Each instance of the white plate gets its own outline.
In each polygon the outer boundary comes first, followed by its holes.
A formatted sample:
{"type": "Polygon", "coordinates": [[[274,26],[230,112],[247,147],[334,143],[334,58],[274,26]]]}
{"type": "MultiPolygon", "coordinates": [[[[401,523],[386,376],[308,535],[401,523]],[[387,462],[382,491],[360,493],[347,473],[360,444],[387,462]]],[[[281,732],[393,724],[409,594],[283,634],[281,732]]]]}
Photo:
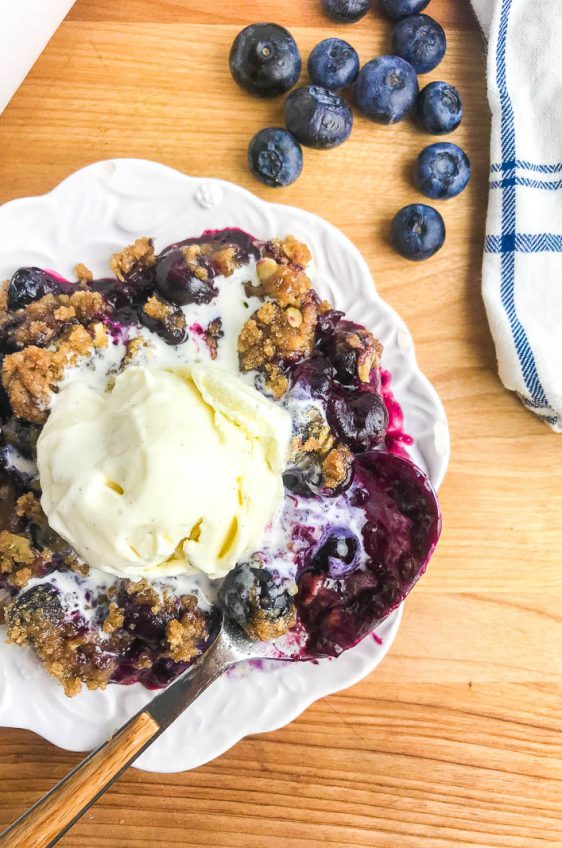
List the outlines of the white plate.
{"type": "MultiPolygon", "coordinates": [[[[417,367],[411,335],[398,315],[378,297],[367,265],[353,244],[338,230],[315,215],[287,206],[266,203],[235,185],[221,181],[191,178],[158,164],[139,160],[117,160],[98,163],[77,172],[46,196],[13,201],[0,208],[0,279],[10,276],[20,265],[38,265],[71,276],[76,262],[82,261],[100,275],[106,275],[109,255],[141,235],[154,236],[158,251],[168,244],[204,230],[237,226],[263,239],[290,233],[310,244],[315,260],[314,284],[317,291],[357,321],[372,329],[385,345],[382,365],[392,371],[394,392],[405,411],[405,430],[416,438],[412,458],[427,471],[436,488],[442,482],[449,459],[449,435],[444,411],[436,392],[417,367]]],[[[323,660],[315,664],[286,664],[265,670],[252,667],[238,669],[214,683],[138,761],[137,766],[148,771],[173,772],[194,768],[218,756],[245,735],[274,730],[291,721],[316,699],[350,686],[372,671],[386,654],[398,630],[402,609],[391,615],[378,630],[379,641],[369,637],[336,660],[323,660]]],[[[85,692],[69,700],[60,686],[37,664],[31,652],[0,641],[0,725],[30,729],[66,750],[86,750],[95,746],[150,699],[151,694],[141,686],[111,686],[104,692],[85,692]]]]}

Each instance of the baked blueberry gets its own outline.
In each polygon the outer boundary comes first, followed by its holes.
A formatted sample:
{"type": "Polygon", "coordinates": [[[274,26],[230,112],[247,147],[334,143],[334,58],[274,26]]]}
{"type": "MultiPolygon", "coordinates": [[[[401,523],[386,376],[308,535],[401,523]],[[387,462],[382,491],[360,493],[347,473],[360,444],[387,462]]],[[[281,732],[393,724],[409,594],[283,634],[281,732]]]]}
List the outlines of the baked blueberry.
{"type": "Polygon", "coordinates": [[[179,307],[169,302],[160,296],[154,295],[148,299],[139,310],[139,317],[141,324],[157,334],[168,344],[174,346],[183,344],[188,338],[187,320],[184,311],[179,307]]]}
{"type": "Polygon", "coordinates": [[[339,578],[351,573],[359,566],[361,547],[359,539],[348,528],[331,528],[330,535],[322,543],[312,560],[312,568],[317,571],[323,572],[334,578],[339,578]]]}
{"type": "Polygon", "coordinates": [[[353,123],[353,115],[347,103],[339,96],[320,86],[303,86],[292,92],[287,99],[285,106],[285,118],[288,129],[301,144],[319,149],[329,149],[340,145],[350,136],[353,123]]]}
{"type": "Polygon", "coordinates": [[[443,219],[439,212],[432,207],[424,204],[412,204],[402,208],[396,215],[391,226],[391,242],[396,251],[405,258],[414,261],[424,260],[434,255],[444,244],[446,231],[443,219]]]}
{"type": "Polygon", "coordinates": [[[432,70],[440,63],[446,53],[446,36],[442,27],[432,18],[423,14],[417,14],[400,20],[395,26],[392,33],[392,50],[394,54],[409,62],[417,73],[423,74],[432,70]]]}
{"type": "Polygon", "coordinates": [[[182,248],[169,251],[159,255],[156,267],[156,283],[159,290],[168,301],[177,305],[200,304],[209,303],[217,296],[218,292],[212,282],[214,274],[205,262],[205,258],[198,259],[196,263],[191,264],[182,248]]]}
{"type": "Polygon", "coordinates": [[[344,443],[355,453],[360,453],[378,445],[384,440],[388,423],[388,412],[382,398],[370,389],[359,390],[342,387],[331,394],[327,406],[327,419],[329,424],[338,434],[344,443]]]}
{"type": "Polygon", "coordinates": [[[292,596],[285,586],[275,581],[271,573],[265,569],[253,566],[248,563],[240,563],[226,576],[218,593],[218,602],[225,615],[239,625],[252,639],[266,641],[272,640],[285,633],[295,624],[296,616],[292,596]]]}
{"type": "Polygon", "coordinates": [[[428,132],[435,135],[442,135],[452,132],[460,125],[463,113],[461,97],[457,89],[448,83],[441,81],[436,81],[429,84],[421,91],[417,101],[416,112],[417,119],[420,126],[428,132]]]}
{"type": "Polygon", "coordinates": [[[337,91],[351,85],[355,80],[359,71],[359,58],[356,50],[347,42],[338,38],[331,38],[321,41],[311,52],[308,62],[308,72],[311,79],[314,84],[328,89],[332,91],[337,91]]]}
{"type": "Polygon", "coordinates": [[[462,192],[470,180],[471,170],[469,159],[461,148],[454,144],[447,142],[440,142],[431,145],[422,150],[416,161],[414,175],[416,187],[426,196],[433,199],[448,199],[456,196],[462,192]]]}
{"type": "Polygon", "coordinates": [[[397,56],[381,56],[367,63],[359,73],[355,88],[357,106],[368,119],[384,124],[392,124],[401,120],[414,108],[419,89],[416,72],[410,63],[397,56]]]}
{"type": "Polygon", "coordinates": [[[430,0],[379,0],[379,4],[388,17],[394,20],[399,20],[406,17],[420,13],[429,5],[430,0]]]}
{"type": "Polygon", "coordinates": [[[1,436],[3,441],[7,444],[12,446],[23,456],[29,459],[35,458],[37,441],[41,432],[41,428],[37,425],[19,418],[12,416],[3,424],[1,431],[1,436]]]}
{"type": "Polygon", "coordinates": [[[300,175],[303,167],[303,156],[301,147],[292,134],[283,128],[267,128],[259,131],[250,142],[248,152],[248,161],[251,172],[259,180],[266,185],[273,187],[279,187],[291,185],[300,175]]]}
{"type": "Polygon", "coordinates": [[[324,10],[329,17],[339,22],[346,23],[354,23],[358,21],[366,15],[372,5],[372,0],[322,0],[324,10]]]}
{"type": "Polygon", "coordinates": [[[291,33],[282,26],[272,23],[256,23],[245,28],[236,37],[231,49],[229,62],[232,76],[239,85],[252,94],[263,97],[273,97],[287,92],[297,81],[300,75],[302,64],[298,47],[291,33]]]}
{"type": "Polygon", "coordinates": [[[57,293],[61,291],[60,282],[38,267],[22,267],[15,272],[10,281],[8,289],[8,307],[13,310],[25,307],[32,302],[52,293],[57,293]]]}
{"type": "Polygon", "coordinates": [[[379,365],[382,346],[366,328],[346,319],[341,319],[331,331],[318,341],[318,346],[332,364],[339,382],[348,385],[356,385],[360,382],[366,383],[370,381],[371,370],[379,365]]]}

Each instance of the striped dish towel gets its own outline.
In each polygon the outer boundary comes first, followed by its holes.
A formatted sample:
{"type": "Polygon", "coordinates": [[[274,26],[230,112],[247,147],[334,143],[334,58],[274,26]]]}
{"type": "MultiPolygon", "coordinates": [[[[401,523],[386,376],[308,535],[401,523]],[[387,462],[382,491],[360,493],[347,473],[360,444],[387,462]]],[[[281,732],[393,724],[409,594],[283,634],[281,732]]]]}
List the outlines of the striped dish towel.
{"type": "Polygon", "coordinates": [[[495,342],[500,376],[505,386],[516,393],[525,406],[558,432],[562,432],[562,60],[562,6],[559,0],[472,0],[489,42],[488,63],[488,91],[492,117],[490,192],[483,269],[483,295],[491,329],[495,342]]]}

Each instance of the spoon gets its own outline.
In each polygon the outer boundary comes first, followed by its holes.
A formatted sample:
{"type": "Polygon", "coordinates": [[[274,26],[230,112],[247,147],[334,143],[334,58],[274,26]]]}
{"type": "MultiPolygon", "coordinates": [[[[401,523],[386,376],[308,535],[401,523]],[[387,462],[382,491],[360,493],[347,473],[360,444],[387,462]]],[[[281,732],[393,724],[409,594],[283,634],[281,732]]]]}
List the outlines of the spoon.
{"type": "Polygon", "coordinates": [[[341,567],[350,565],[345,559],[337,561],[338,574],[331,574],[335,550],[328,544],[326,562],[320,561],[318,568],[302,575],[299,584],[299,616],[308,636],[304,654],[284,638],[271,642],[255,641],[236,623],[226,616],[214,641],[185,672],[79,764],[74,770],[0,835],[0,848],[51,848],[105,791],[175,720],[214,681],[230,668],[251,659],[307,661],[325,656],[337,656],[365,637],[405,598],[423,572],[438,539],[441,521],[437,498],[427,477],[409,460],[387,453],[373,451],[355,458],[356,497],[362,497],[366,520],[363,534],[371,568],[340,573],[341,567]]]}
{"type": "Polygon", "coordinates": [[[221,675],[238,664],[253,659],[293,661],[307,661],[313,657],[300,654],[295,657],[270,643],[251,640],[235,623],[225,617],[213,643],[186,671],[74,768],[71,772],[10,826],[0,834],[0,848],[48,848],[55,845],[72,826],[146,749],[221,675]]]}

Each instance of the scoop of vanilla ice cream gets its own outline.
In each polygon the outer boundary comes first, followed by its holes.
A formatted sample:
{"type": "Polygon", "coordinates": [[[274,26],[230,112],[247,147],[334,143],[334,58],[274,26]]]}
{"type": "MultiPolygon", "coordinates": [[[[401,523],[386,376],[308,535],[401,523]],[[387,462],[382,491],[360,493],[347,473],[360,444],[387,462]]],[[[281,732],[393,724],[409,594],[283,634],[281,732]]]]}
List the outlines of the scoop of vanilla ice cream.
{"type": "Polygon", "coordinates": [[[103,393],[80,381],[70,382],[62,387],[38,443],[38,463],[42,493],[42,505],[51,527],[92,567],[121,576],[167,576],[197,570],[216,578],[225,575],[241,557],[259,548],[266,527],[278,511],[283,497],[282,474],[286,463],[292,424],[287,412],[230,373],[211,367],[194,366],[173,369],[130,367],[116,378],[113,388],[103,393]]]}

